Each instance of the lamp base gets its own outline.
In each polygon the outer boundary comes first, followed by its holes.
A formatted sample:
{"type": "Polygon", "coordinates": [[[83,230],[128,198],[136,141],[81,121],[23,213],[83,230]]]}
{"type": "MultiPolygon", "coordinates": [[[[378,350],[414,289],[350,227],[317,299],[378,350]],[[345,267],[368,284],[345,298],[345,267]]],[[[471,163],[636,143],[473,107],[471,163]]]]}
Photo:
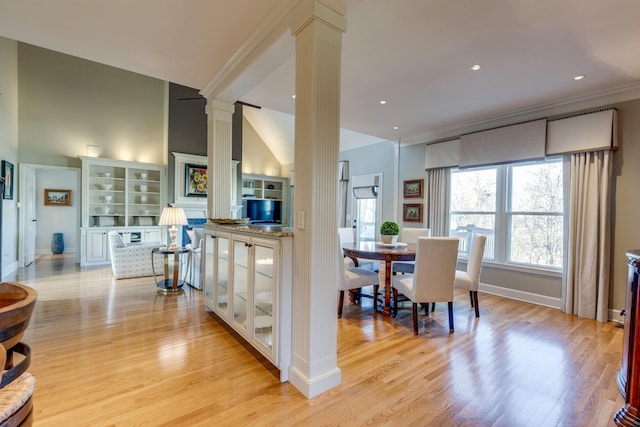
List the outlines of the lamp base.
{"type": "Polygon", "coordinates": [[[169,230],[169,231],[171,242],[170,246],[167,248],[170,250],[177,250],[178,248],[176,242],[177,233],[177,229],[174,224],[169,230]]]}

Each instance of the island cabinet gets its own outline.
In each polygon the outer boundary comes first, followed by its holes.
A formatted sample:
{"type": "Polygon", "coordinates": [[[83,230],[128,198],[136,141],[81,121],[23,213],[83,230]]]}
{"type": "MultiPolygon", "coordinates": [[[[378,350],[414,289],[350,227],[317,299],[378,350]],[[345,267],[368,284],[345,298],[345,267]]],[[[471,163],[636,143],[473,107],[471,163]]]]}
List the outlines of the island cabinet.
{"type": "Polygon", "coordinates": [[[205,257],[203,298],[206,307],[231,327],[280,370],[280,381],[287,381],[291,354],[292,266],[292,255],[293,233],[284,227],[233,226],[206,224],[204,248],[205,257]]]}

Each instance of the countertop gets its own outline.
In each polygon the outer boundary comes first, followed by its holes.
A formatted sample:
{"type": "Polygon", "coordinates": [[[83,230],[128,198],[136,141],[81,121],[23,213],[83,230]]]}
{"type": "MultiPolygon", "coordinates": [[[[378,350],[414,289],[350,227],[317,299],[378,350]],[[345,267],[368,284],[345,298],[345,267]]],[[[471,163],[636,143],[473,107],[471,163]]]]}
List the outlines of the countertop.
{"type": "Polygon", "coordinates": [[[275,237],[294,237],[293,228],[279,225],[269,224],[258,224],[236,225],[219,224],[208,222],[204,227],[220,230],[224,230],[232,232],[240,232],[252,234],[275,237]]]}

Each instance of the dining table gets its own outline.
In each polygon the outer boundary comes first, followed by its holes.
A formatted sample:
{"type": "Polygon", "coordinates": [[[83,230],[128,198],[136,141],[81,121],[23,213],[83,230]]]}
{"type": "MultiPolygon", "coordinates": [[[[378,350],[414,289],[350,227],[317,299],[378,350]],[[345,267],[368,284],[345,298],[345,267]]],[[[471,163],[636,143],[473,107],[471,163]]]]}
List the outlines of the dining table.
{"type": "MultiPolygon", "coordinates": [[[[382,261],[384,261],[384,303],[381,308],[382,314],[386,316],[391,316],[391,287],[392,263],[398,261],[415,261],[416,249],[416,244],[399,242],[387,244],[371,241],[360,241],[356,242],[343,243],[342,247],[344,255],[352,258],[357,266],[357,258],[361,258],[382,261]]],[[[377,298],[377,294],[372,297],[377,298]]]]}

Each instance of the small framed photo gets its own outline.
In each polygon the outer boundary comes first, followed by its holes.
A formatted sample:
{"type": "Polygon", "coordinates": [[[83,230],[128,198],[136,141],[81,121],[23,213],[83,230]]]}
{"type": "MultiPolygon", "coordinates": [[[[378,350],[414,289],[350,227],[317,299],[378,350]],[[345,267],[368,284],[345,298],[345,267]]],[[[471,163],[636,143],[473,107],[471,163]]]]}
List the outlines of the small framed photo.
{"type": "Polygon", "coordinates": [[[423,198],[423,185],[424,179],[418,179],[416,180],[408,180],[404,181],[404,198],[423,198]]]}
{"type": "Polygon", "coordinates": [[[7,199],[12,200],[13,198],[13,164],[7,161],[3,160],[1,163],[1,176],[4,180],[4,191],[2,195],[3,199],[7,199]]]}
{"type": "Polygon", "coordinates": [[[44,189],[44,202],[45,206],[71,206],[72,204],[71,190],[55,189],[44,189]]]}
{"type": "Polygon", "coordinates": [[[403,204],[403,221],[408,222],[416,222],[423,223],[423,206],[422,202],[417,204],[403,204]]]}
{"type": "Polygon", "coordinates": [[[185,164],[185,197],[207,197],[207,165],[185,164]]]}

